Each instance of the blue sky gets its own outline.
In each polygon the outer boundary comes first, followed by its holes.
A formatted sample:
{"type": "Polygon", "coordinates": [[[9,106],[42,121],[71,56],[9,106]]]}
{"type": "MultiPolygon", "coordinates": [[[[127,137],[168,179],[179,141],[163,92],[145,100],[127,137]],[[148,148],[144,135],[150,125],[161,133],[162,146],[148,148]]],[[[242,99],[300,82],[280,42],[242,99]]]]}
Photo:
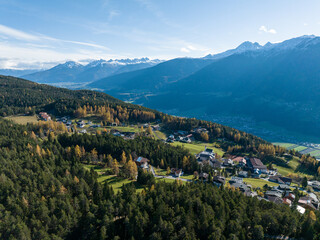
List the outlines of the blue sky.
{"type": "Polygon", "coordinates": [[[98,59],[147,57],[151,58],[168,59],[179,57],[201,57],[211,53],[218,53],[237,46],[244,41],[258,42],[264,44],[269,41],[276,42],[298,36],[310,34],[320,35],[320,0],[267,0],[198,0],[97,0],[93,1],[83,0],[0,0],[0,68],[33,68],[49,67],[57,63],[67,60],[85,61],[89,59],[98,59]]]}

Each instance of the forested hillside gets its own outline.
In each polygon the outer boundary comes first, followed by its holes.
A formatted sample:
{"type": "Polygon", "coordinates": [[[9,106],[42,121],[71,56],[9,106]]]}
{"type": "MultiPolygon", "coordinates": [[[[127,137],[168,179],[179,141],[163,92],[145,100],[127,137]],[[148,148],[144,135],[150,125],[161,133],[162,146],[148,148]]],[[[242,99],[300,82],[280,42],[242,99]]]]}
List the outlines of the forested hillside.
{"type": "MultiPolygon", "coordinates": [[[[68,115],[72,117],[85,117],[88,115],[95,115],[105,126],[114,122],[118,124],[144,123],[146,122],[157,121],[162,124],[164,129],[170,131],[183,130],[190,131],[195,128],[200,127],[205,127],[208,131],[208,137],[207,142],[213,142],[219,139],[223,140],[221,146],[227,151],[234,154],[244,153],[248,154],[259,154],[259,147],[262,143],[271,146],[271,144],[256,136],[216,123],[194,119],[182,118],[172,116],[150,109],[141,106],[123,102],[106,94],[100,92],[85,90],[76,91],[39,84],[17,78],[0,76],[0,115],[5,116],[16,114],[33,114],[42,111],[46,111],[55,116],[59,116],[68,115]]],[[[313,174],[317,174],[319,163],[313,157],[305,157],[301,164],[313,174]]],[[[271,155],[279,155],[284,151],[271,151],[271,155]]],[[[194,135],[200,138],[200,136],[194,135]]]]}
{"type": "MultiPolygon", "coordinates": [[[[93,171],[84,170],[73,146],[71,151],[63,146],[76,144],[77,136],[60,138],[50,137],[41,141],[31,130],[35,128],[30,125],[26,126],[16,125],[11,122],[0,120],[0,239],[7,239],[244,239],[264,239],[264,236],[276,236],[280,235],[308,239],[319,239],[319,212],[312,212],[302,215],[286,206],[246,197],[237,191],[227,188],[223,190],[208,184],[200,183],[191,183],[187,185],[160,183],[147,187],[141,193],[137,193],[133,184],[125,185],[122,192],[116,195],[107,184],[97,183],[97,174],[93,171]]],[[[103,150],[106,154],[116,150],[107,148],[103,150]]],[[[117,151],[125,150],[120,143],[117,151]]]]}

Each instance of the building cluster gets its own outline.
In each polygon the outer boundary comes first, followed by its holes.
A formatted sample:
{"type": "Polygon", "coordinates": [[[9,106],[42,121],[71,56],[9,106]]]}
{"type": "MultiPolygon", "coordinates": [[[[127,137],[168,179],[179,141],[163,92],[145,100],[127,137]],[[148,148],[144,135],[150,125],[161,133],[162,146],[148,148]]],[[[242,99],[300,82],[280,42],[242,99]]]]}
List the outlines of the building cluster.
{"type": "Polygon", "coordinates": [[[51,119],[50,115],[46,112],[40,112],[39,114],[39,118],[44,121],[50,121],[51,119]]]}
{"type": "MultiPolygon", "coordinates": [[[[293,192],[294,187],[291,186],[292,182],[291,178],[282,176],[278,174],[276,169],[268,169],[259,158],[251,158],[239,156],[234,156],[229,158],[217,159],[213,149],[205,148],[205,150],[196,155],[199,164],[207,164],[216,169],[223,169],[231,175],[231,179],[227,182],[231,187],[237,189],[247,196],[256,196],[261,199],[279,204],[282,203],[292,206],[296,197],[293,192]],[[262,196],[258,196],[257,192],[253,191],[251,186],[245,183],[245,178],[250,178],[263,179],[268,185],[268,181],[279,184],[279,185],[265,191],[262,196]]],[[[299,198],[295,203],[299,212],[304,213],[308,209],[314,210],[319,209],[319,201],[315,193],[309,192],[305,192],[305,196],[299,198]]],[[[226,184],[226,178],[222,176],[214,176],[212,180],[215,185],[219,186],[226,184]]],[[[307,183],[315,191],[320,191],[320,182],[316,181],[311,181],[307,183]]],[[[205,181],[207,180],[207,173],[202,173],[204,177],[200,177],[205,181]]],[[[219,170],[219,175],[221,175],[219,170]]],[[[261,192],[263,189],[260,189],[261,192]]]]}

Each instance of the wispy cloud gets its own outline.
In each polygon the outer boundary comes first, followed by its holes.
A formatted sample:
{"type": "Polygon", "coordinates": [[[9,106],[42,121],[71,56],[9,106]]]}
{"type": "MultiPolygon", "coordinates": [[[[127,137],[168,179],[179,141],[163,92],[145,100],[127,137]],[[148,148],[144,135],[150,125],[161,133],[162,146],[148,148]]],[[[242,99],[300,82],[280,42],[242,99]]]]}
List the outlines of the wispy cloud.
{"type": "Polygon", "coordinates": [[[38,36],[27,33],[16,29],[5,26],[0,24],[0,34],[4,35],[8,37],[12,37],[16,39],[23,40],[32,41],[36,41],[40,40],[38,36]]]}
{"type": "Polygon", "coordinates": [[[268,29],[266,26],[261,26],[259,29],[259,31],[272,34],[276,34],[277,33],[276,30],[271,28],[272,29],[268,29]]]}
{"type": "Polygon", "coordinates": [[[110,49],[104,46],[93,43],[84,42],[69,40],[67,40],[55,38],[40,34],[34,34],[26,33],[26,32],[3,25],[0,24],[0,35],[4,35],[18,40],[22,40],[30,42],[37,41],[37,42],[50,41],[61,42],[74,44],[86,46],[96,48],[107,50],[111,50],[110,49]]]}
{"type": "Polygon", "coordinates": [[[49,67],[53,64],[64,61],[68,59],[73,60],[77,60],[89,58],[98,58],[115,57],[108,54],[111,50],[104,46],[95,43],[61,39],[52,37],[38,33],[30,33],[16,29],[0,24],[0,49],[1,55],[0,68],[42,68],[46,66],[49,67]],[[42,60],[45,64],[39,64],[42,60]]]}

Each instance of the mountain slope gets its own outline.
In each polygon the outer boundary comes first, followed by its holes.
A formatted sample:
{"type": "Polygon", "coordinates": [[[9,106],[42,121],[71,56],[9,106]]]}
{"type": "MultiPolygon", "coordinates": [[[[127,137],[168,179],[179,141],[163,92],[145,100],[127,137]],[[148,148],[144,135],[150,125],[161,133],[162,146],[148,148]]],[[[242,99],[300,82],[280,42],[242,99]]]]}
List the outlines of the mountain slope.
{"type": "Polygon", "coordinates": [[[228,114],[249,116],[261,121],[266,121],[288,129],[318,136],[320,132],[320,98],[319,94],[320,86],[320,38],[304,38],[289,41],[264,49],[233,55],[215,62],[176,83],[165,86],[162,90],[162,94],[149,97],[148,100],[143,99],[139,102],[151,107],[165,109],[180,109],[180,111],[198,111],[208,114],[226,113],[228,114]]]}
{"type": "Polygon", "coordinates": [[[87,86],[100,89],[106,90],[115,89],[121,91],[131,91],[135,92],[153,91],[161,88],[169,83],[177,81],[193,73],[211,63],[214,60],[198,59],[183,58],[175,59],[161,63],[153,67],[141,70],[120,74],[105,78],[94,82],[87,86]]]}

